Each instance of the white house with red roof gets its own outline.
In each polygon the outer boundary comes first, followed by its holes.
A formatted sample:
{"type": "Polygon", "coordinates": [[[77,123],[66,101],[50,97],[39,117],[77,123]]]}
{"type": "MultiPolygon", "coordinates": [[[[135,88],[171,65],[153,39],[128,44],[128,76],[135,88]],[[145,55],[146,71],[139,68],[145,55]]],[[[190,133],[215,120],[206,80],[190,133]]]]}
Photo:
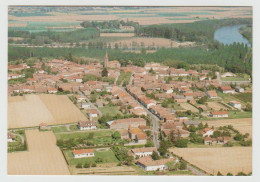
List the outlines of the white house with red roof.
{"type": "Polygon", "coordinates": [[[81,149],[77,150],[75,149],[74,148],[73,153],[74,158],[78,158],[91,157],[95,157],[94,150],[95,149],[81,149]]]}
{"type": "Polygon", "coordinates": [[[242,106],[241,103],[235,100],[231,101],[230,100],[229,104],[234,107],[238,109],[241,109],[242,106]]]}
{"type": "Polygon", "coordinates": [[[210,128],[204,128],[201,132],[201,133],[203,136],[204,137],[209,137],[213,135],[215,130],[210,128]]]}

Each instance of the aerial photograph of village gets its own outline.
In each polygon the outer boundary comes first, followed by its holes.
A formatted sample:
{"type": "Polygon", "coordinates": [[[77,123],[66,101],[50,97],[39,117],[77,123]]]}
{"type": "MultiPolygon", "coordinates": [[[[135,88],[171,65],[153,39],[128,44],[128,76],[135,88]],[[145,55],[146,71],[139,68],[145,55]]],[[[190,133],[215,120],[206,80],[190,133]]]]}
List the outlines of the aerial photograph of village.
{"type": "Polygon", "coordinates": [[[253,45],[252,34],[252,6],[228,7],[188,7],[100,6],[8,6],[8,72],[7,171],[8,175],[127,175],[144,176],[148,175],[181,176],[252,176],[252,171],[252,49],[253,45]]]}

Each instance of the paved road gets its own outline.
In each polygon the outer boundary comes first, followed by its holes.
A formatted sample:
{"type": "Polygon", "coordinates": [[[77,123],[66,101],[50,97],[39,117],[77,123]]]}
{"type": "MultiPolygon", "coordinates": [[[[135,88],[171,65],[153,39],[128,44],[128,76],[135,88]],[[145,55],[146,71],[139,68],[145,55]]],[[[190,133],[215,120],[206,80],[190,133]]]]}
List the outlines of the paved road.
{"type": "MultiPolygon", "coordinates": [[[[150,117],[152,119],[153,125],[153,140],[156,148],[158,149],[159,147],[159,139],[158,135],[159,131],[159,118],[153,114],[145,107],[140,103],[135,98],[130,95],[133,99],[134,99],[140,104],[150,117]]],[[[124,91],[126,91],[125,88],[121,87],[124,91]]]]}
{"type": "Polygon", "coordinates": [[[91,102],[89,100],[87,97],[84,93],[85,92],[83,92],[79,90],[79,93],[83,96],[85,96],[87,101],[91,106],[92,107],[96,109],[99,113],[100,117],[101,116],[103,115],[101,111],[91,102]]]}

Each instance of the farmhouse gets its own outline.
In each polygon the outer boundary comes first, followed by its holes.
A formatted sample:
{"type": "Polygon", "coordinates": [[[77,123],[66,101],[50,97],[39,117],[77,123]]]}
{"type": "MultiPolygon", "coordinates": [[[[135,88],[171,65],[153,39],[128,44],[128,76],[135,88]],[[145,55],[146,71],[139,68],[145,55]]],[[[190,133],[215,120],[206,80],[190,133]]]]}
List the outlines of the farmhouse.
{"type": "Polygon", "coordinates": [[[233,100],[234,101],[230,101],[229,104],[234,107],[238,109],[241,109],[241,103],[237,101],[233,100]]]}
{"type": "Polygon", "coordinates": [[[203,138],[205,146],[207,143],[207,145],[220,144],[226,144],[230,139],[230,137],[220,137],[214,138],[208,137],[205,137],[203,138]]]}
{"type": "Polygon", "coordinates": [[[97,118],[99,113],[97,110],[93,109],[89,110],[87,110],[87,113],[91,121],[93,118],[97,118]]]}
{"type": "Polygon", "coordinates": [[[218,98],[217,94],[215,90],[210,90],[212,91],[207,91],[206,93],[208,97],[213,99],[218,98]]]}
{"type": "Polygon", "coordinates": [[[79,121],[78,124],[78,128],[81,130],[89,130],[96,129],[96,124],[94,122],[90,121],[79,121]]]}
{"type": "Polygon", "coordinates": [[[127,129],[130,127],[128,126],[135,127],[139,127],[141,125],[146,125],[146,120],[142,118],[129,118],[125,119],[120,119],[107,122],[108,125],[110,129],[127,129]]]}
{"type": "Polygon", "coordinates": [[[57,93],[57,89],[55,88],[49,88],[47,89],[48,93],[54,94],[57,93]]]}
{"type": "Polygon", "coordinates": [[[222,86],[221,88],[220,86],[221,91],[226,94],[230,94],[228,93],[234,94],[235,92],[236,91],[229,86],[222,86]]]}
{"type": "Polygon", "coordinates": [[[90,104],[86,102],[82,102],[81,104],[81,108],[86,109],[90,108],[92,106],[90,104]]]}
{"type": "Polygon", "coordinates": [[[141,144],[146,144],[147,140],[147,138],[146,133],[142,132],[136,134],[136,140],[135,138],[136,143],[141,144]]]}
{"type": "Polygon", "coordinates": [[[15,136],[10,132],[8,132],[7,135],[7,141],[10,142],[14,142],[15,140],[15,136]]]}
{"type": "Polygon", "coordinates": [[[136,148],[131,150],[131,152],[135,158],[137,157],[139,158],[149,156],[151,156],[154,150],[156,153],[157,151],[156,147],[148,147],[146,148],[136,148]]]}
{"type": "Polygon", "coordinates": [[[43,122],[42,124],[41,122],[39,126],[40,130],[48,130],[50,128],[47,124],[43,122]]]}
{"type": "Polygon", "coordinates": [[[229,77],[235,77],[236,75],[230,72],[226,72],[221,75],[222,78],[229,77]]]}
{"type": "Polygon", "coordinates": [[[95,156],[94,151],[94,149],[82,149],[78,150],[74,149],[73,152],[73,154],[74,158],[78,158],[89,157],[94,157],[95,156]]]}
{"type": "Polygon", "coordinates": [[[210,117],[228,117],[228,112],[226,111],[214,111],[216,112],[211,112],[210,115],[210,117]]]}
{"type": "Polygon", "coordinates": [[[213,135],[214,131],[214,129],[208,128],[204,128],[201,132],[201,133],[203,136],[204,137],[209,137],[213,135]]]}
{"type": "Polygon", "coordinates": [[[146,171],[157,171],[157,170],[161,171],[163,170],[167,170],[168,168],[166,164],[168,162],[172,162],[176,159],[175,158],[163,159],[158,160],[154,160],[149,156],[145,156],[147,157],[143,157],[139,159],[138,160],[136,164],[142,168],[146,171]]]}
{"type": "Polygon", "coordinates": [[[235,86],[235,91],[241,93],[245,92],[244,91],[244,88],[237,86],[236,88],[235,86]]]}
{"type": "Polygon", "coordinates": [[[77,95],[76,98],[77,98],[77,102],[80,103],[86,100],[86,97],[85,96],[77,95]]]}

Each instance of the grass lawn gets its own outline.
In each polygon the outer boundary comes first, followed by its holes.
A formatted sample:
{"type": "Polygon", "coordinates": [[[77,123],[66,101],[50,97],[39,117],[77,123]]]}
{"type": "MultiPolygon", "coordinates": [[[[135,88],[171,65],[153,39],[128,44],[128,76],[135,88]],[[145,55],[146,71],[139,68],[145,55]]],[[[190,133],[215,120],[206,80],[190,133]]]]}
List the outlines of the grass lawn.
{"type": "Polygon", "coordinates": [[[61,134],[57,133],[56,135],[57,139],[70,139],[75,138],[73,139],[78,138],[86,138],[88,137],[90,132],[94,133],[93,139],[94,138],[102,138],[111,137],[111,136],[113,132],[112,130],[108,130],[96,131],[90,130],[89,132],[88,130],[85,132],[79,132],[71,133],[61,134]]]}
{"type": "Polygon", "coordinates": [[[71,131],[78,131],[79,129],[77,125],[70,125],[69,127],[71,131]]]}
{"type": "Polygon", "coordinates": [[[117,158],[115,156],[112,150],[109,149],[108,151],[94,151],[95,155],[95,157],[91,157],[81,158],[75,159],[71,150],[64,151],[64,154],[70,166],[71,165],[78,165],[76,164],[80,163],[84,165],[87,162],[91,163],[95,163],[95,161],[97,158],[101,158],[103,161],[100,163],[115,163],[119,162],[117,158]]]}
{"type": "Polygon", "coordinates": [[[238,118],[252,118],[252,112],[246,112],[232,111],[227,112],[229,113],[229,118],[233,119],[238,118]]]}
{"type": "Polygon", "coordinates": [[[232,96],[244,102],[250,102],[251,104],[252,100],[252,93],[239,93],[232,96]]]}
{"type": "Polygon", "coordinates": [[[54,133],[67,132],[67,130],[66,126],[60,126],[54,127],[56,126],[52,127],[51,128],[51,129],[54,133]]]}
{"type": "Polygon", "coordinates": [[[103,114],[104,115],[108,114],[109,115],[114,116],[118,114],[122,114],[121,113],[116,106],[105,106],[102,108],[100,108],[100,110],[103,114]]]}

